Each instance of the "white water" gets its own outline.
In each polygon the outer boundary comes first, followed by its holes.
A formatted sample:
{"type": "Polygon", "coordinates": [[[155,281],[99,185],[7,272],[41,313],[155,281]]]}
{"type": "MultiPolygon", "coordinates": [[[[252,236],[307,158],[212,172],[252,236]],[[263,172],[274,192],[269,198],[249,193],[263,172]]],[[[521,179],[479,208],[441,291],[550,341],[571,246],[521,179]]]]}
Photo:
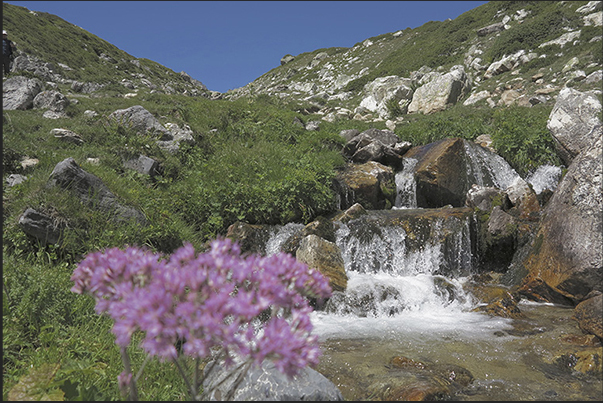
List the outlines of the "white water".
{"type": "Polygon", "coordinates": [[[464,141],[465,151],[469,158],[468,171],[469,177],[473,176],[476,180],[476,184],[480,186],[492,186],[504,190],[514,183],[515,180],[520,177],[518,173],[499,155],[495,153],[487,151],[486,149],[475,143],[470,141],[464,141]]]}
{"type": "Polygon", "coordinates": [[[536,171],[531,174],[526,178],[526,182],[531,184],[535,193],[540,194],[544,190],[549,190],[554,191],[556,188],[561,177],[562,172],[562,168],[557,166],[549,165],[542,165],[536,169],[536,171]]]}
{"type": "Polygon", "coordinates": [[[414,170],[418,160],[413,158],[403,158],[403,169],[395,174],[395,181],[397,189],[395,204],[393,208],[417,208],[416,191],[416,182],[414,176],[414,170]]]}
{"type": "MultiPolygon", "coordinates": [[[[407,245],[407,235],[402,226],[388,226],[375,228],[371,234],[366,224],[363,231],[355,232],[347,224],[337,223],[336,242],[341,250],[348,281],[345,297],[338,299],[328,311],[316,311],[312,315],[315,332],[324,338],[391,337],[395,338],[422,337],[429,339],[462,334],[464,338],[480,337],[491,338],[494,331],[510,328],[510,320],[472,312],[476,305],[475,299],[464,291],[463,284],[472,272],[472,263],[469,221],[465,222],[461,229],[452,234],[442,221],[434,220],[428,230],[431,237],[417,249],[411,251],[407,245]],[[444,237],[451,237],[452,241],[444,242],[444,237]]],[[[493,186],[504,190],[520,177],[503,158],[470,141],[464,141],[468,162],[468,176],[481,186],[493,186]]],[[[394,209],[417,209],[416,184],[413,172],[418,161],[413,158],[405,158],[402,170],[395,175],[397,194],[394,209]]],[[[267,254],[275,253],[286,239],[300,228],[301,224],[286,224],[274,232],[267,246],[267,254]]]]}
{"type": "MultiPolygon", "coordinates": [[[[333,338],[414,339],[437,340],[443,337],[491,338],[494,331],[509,328],[509,320],[472,312],[477,301],[461,287],[468,277],[446,277],[438,274],[443,268],[448,273],[471,273],[469,226],[468,222],[454,235],[446,251],[438,235],[417,250],[408,250],[405,241],[407,234],[400,226],[381,227],[379,231],[361,239],[345,224],[337,222],[336,242],[341,250],[348,279],[345,298],[357,302],[350,305],[340,305],[328,311],[314,311],[311,316],[315,334],[322,338],[333,338]],[[354,310],[360,300],[367,310],[360,314],[354,310]]],[[[278,228],[271,237],[267,247],[268,254],[275,253],[283,242],[296,230],[300,228],[300,224],[289,224],[278,228]]],[[[443,231],[441,222],[436,222],[431,232],[443,231]]],[[[339,299],[336,304],[343,304],[339,299]]]]}

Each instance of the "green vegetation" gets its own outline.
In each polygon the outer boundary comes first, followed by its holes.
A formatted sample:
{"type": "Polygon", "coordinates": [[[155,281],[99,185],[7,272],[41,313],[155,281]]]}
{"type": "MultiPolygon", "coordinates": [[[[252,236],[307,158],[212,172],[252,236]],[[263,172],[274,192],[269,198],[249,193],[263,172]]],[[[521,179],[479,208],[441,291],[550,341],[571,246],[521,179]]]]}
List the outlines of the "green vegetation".
{"type": "Polygon", "coordinates": [[[408,122],[395,131],[401,139],[410,142],[414,145],[424,145],[448,137],[457,137],[469,140],[474,140],[481,134],[489,135],[493,142],[493,146],[497,151],[520,175],[524,176],[542,164],[563,165],[555,150],[553,139],[545,125],[552,109],[551,105],[540,105],[530,108],[516,106],[498,109],[467,107],[460,105],[456,105],[448,110],[430,115],[416,115],[409,117],[408,122]]]}

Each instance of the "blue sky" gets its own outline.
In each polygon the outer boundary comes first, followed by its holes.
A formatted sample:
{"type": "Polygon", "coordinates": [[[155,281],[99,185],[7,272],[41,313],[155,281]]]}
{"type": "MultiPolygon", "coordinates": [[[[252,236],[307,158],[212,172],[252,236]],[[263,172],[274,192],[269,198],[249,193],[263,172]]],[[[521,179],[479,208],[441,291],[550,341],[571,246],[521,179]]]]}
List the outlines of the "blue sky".
{"type": "Polygon", "coordinates": [[[184,71],[207,86],[211,90],[223,92],[246,85],[265,73],[280,65],[280,59],[287,54],[296,55],[322,48],[337,47],[351,47],[367,38],[407,28],[415,28],[429,21],[442,21],[448,18],[452,19],[487,2],[483,1],[4,1],[31,10],[53,14],[105,40],[134,57],[153,60],[177,72],[184,71]]]}

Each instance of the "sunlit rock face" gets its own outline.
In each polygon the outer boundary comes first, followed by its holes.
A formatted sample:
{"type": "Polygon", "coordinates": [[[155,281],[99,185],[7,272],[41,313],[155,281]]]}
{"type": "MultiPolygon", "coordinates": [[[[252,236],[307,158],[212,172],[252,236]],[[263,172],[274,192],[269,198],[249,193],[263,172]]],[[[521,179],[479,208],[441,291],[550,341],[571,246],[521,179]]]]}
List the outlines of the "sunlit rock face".
{"type": "MultiPolygon", "coordinates": [[[[570,166],[542,213],[542,218],[532,250],[526,260],[526,267],[530,273],[524,282],[524,290],[529,291],[537,281],[542,281],[552,288],[552,292],[568,298],[576,303],[584,299],[587,294],[594,290],[601,291],[603,282],[602,222],[603,198],[601,191],[602,175],[602,139],[600,133],[597,139],[587,150],[582,151],[570,166]]],[[[533,295],[534,299],[546,299],[537,295],[533,295]]]]}

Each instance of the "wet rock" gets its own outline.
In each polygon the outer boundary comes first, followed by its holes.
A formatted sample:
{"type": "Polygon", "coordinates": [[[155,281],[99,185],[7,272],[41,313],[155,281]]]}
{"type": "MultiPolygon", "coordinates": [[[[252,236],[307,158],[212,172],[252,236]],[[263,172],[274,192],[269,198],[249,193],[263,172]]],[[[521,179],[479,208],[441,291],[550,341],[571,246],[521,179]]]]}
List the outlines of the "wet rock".
{"type": "Polygon", "coordinates": [[[497,316],[507,318],[521,318],[525,316],[521,311],[517,305],[519,301],[511,295],[503,297],[487,304],[486,306],[480,306],[473,309],[473,311],[486,313],[493,316],[497,316]]]}
{"type": "Polygon", "coordinates": [[[338,192],[341,198],[341,208],[345,209],[356,203],[360,203],[366,210],[390,208],[395,202],[396,188],[394,171],[389,167],[374,161],[370,161],[363,164],[347,164],[343,171],[338,172],[336,180],[338,192]]]}
{"type": "Polygon", "coordinates": [[[523,280],[518,290],[521,295],[529,300],[540,302],[548,302],[566,305],[573,305],[573,299],[567,293],[563,293],[556,289],[550,286],[540,278],[528,275],[523,280]]]}
{"type": "Polygon", "coordinates": [[[598,294],[579,303],[574,310],[574,317],[578,322],[580,329],[586,333],[595,335],[601,340],[603,340],[603,295],[599,292],[598,294]]]}
{"type": "Polygon", "coordinates": [[[298,248],[302,240],[307,236],[313,234],[318,236],[330,242],[335,242],[335,229],[332,221],[320,216],[317,219],[307,225],[299,231],[288,238],[281,247],[281,251],[295,255],[298,248]]]}
{"type": "Polygon", "coordinates": [[[379,400],[428,401],[453,399],[455,394],[472,383],[474,378],[470,371],[462,367],[451,364],[438,364],[402,356],[395,356],[390,360],[389,364],[392,369],[390,373],[390,378],[385,377],[379,382],[373,383],[370,388],[371,394],[379,400]]]}
{"type": "Polygon", "coordinates": [[[352,290],[347,288],[345,293],[335,291],[324,307],[324,311],[328,313],[335,313],[341,315],[352,315],[359,317],[392,316],[399,313],[405,308],[402,302],[402,297],[399,290],[392,286],[386,284],[378,283],[371,287],[357,288],[352,290]]]}
{"type": "Polygon", "coordinates": [[[570,334],[560,338],[563,342],[574,345],[594,347],[601,347],[602,344],[600,339],[596,336],[592,334],[570,334]]]}
{"type": "Polygon", "coordinates": [[[502,190],[492,187],[486,187],[473,184],[467,193],[465,202],[465,206],[471,207],[475,207],[484,212],[490,212],[494,206],[501,206],[503,211],[507,210],[512,206],[507,194],[507,193],[502,190]]]}
{"type": "Polygon", "coordinates": [[[242,253],[253,253],[263,255],[265,255],[265,245],[268,240],[270,235],[266,226],[262,225],[254,225],[242,222],[236,222],[228,227],[226,237],[227,237],[235,241],[239,244],[242,253]]]}
{"type": "Polygon", "coordinates": [[[555,357],[553,361],[557,365],[562,368],[569,369],[585,374],[600,376],[603,372],[603,347],[597,348],[590,348],[563,354],[555,357]]]}
{"type": "Polygon", "coordinates": [[[601,213],[603,204],[603,196],[601,192],[602,152],[602,135],[600,134],[594,143],[575,158],[543,211],[535,239],[532,244],[531,249],[523,263],[529,274],[524,280],[524,291],[530,294],[529,290],[540,281],[546,283],[549,291],[557,295],[551,302],[557,302],[561,299],[573,301],[570,305],[575,305],[581,301],[593,290],[602,291],[603,283],[603,251],[601,247],[603,226],[601,213]]]}
{"type": "Polygon", "coordinates": [[[296,252],[296,258],[310,267],[320,271],[323,275],[329,279],[329,283],[334,291],[342,291],[346,290],[348,278],[345,270],[344,263],[339,247],[334,243],[321,238],[316,235],[312,234],[303,238],[296,252]]]}
{"type": "Polygon", "coordinates": [[[346,210],[340,213],[333,218],[333,221],[341,221],[342,223],[346,223],[363,215],[367,214],[367,213],[363,206],[359,203],[356,203],[346,210]]]}
{"type": "Polygon", "coordinates": [[[417,207],[438,208],[450,204],[455,207],[464,206],[468,187],[466,181],[465,151],[462,138],[454,138],[446,139],[420,147],[414,147],[405,154],[405,158],[417,158],[418,162],[415,169],[417,207]]]}

